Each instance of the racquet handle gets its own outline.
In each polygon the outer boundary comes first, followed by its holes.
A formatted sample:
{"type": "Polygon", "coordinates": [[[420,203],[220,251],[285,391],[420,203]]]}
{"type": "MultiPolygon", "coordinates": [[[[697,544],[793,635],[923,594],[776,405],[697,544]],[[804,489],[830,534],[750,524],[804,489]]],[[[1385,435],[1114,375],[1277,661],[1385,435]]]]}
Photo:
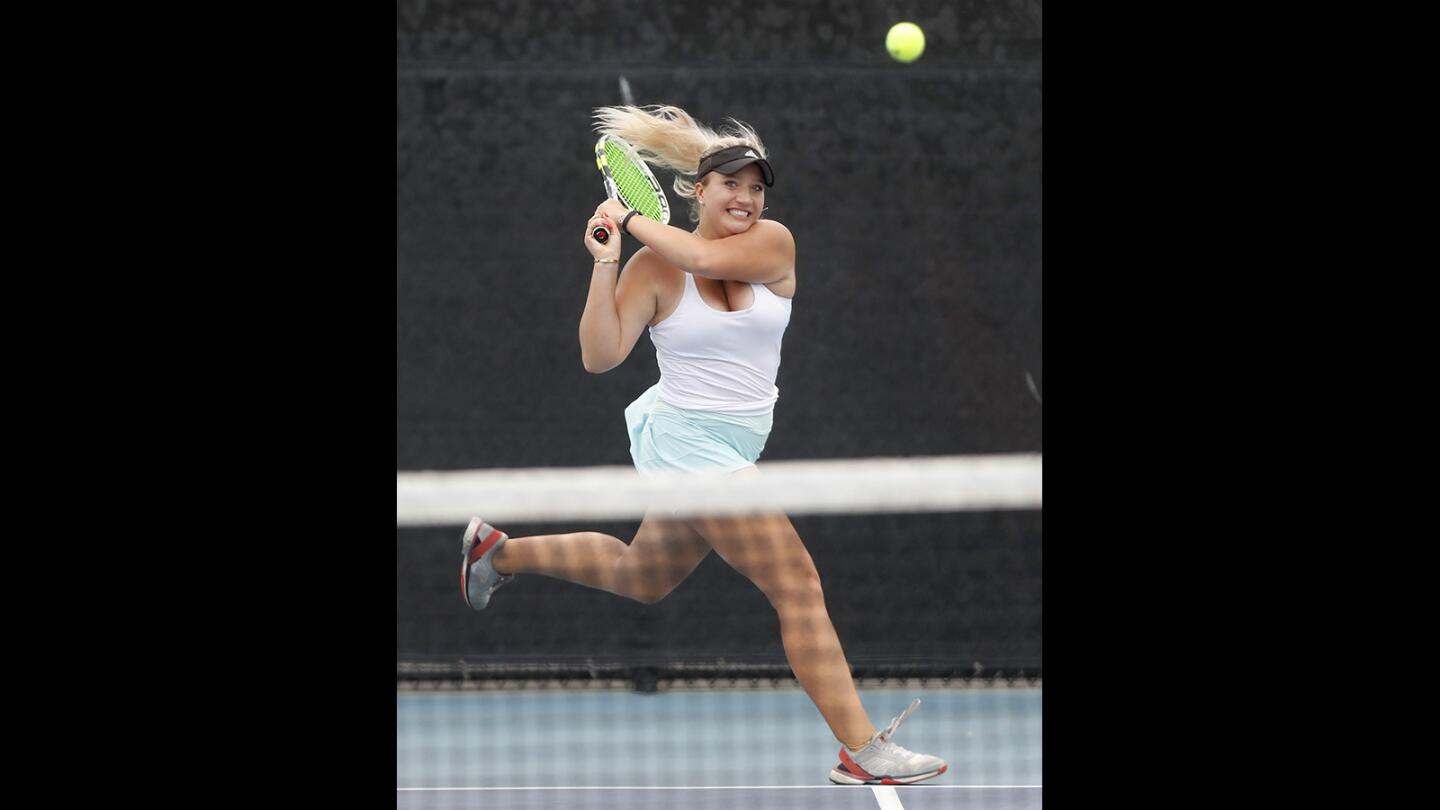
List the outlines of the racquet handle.
{"type": "Polygon", "coordinates": [[[597,242],[603,244],[607,243],[610,235],[608,229],[601,227],[596,227],[592,233],[592,238],[597,242]]]}

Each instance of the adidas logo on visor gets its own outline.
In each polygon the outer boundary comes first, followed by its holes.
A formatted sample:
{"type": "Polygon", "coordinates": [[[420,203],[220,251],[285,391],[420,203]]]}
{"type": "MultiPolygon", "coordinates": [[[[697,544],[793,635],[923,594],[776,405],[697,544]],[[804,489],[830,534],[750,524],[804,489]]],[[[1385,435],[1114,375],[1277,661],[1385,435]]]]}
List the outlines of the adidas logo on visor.
{"type": "Polygon", "coordinates": [[[752,150],[747,149],[745,153],[745,157],[759,158],[752,150]]]}

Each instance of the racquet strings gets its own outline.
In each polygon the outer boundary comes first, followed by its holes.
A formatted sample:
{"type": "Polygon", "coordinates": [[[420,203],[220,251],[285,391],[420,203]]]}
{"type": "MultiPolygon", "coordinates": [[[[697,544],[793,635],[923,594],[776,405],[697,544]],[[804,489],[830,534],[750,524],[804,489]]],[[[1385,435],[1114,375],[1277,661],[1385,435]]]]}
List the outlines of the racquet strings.
{"type": "Polygon", "coordinates": [[[630,208],[638,210],[641,215],[661,223],[668,223],[668,209],[659,196],[661,192],[643,167],[636,164],[623,147],[607,139],[604,145],[605,159],[621,200],[630,208]]]}

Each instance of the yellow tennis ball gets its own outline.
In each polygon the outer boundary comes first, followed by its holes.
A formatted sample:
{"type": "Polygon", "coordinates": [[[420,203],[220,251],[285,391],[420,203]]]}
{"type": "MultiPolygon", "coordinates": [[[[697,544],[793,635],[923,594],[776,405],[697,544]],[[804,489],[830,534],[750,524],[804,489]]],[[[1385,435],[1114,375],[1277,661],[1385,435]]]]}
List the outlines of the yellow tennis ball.
{"type": "Polygon", "coordinates": [[[910,22],[900,22],[891,27],[886,38],[886,47],[891,56],[900,62],[909,63],[919,58],[923,52],[925,44],[924,33],[920,27],[910,22]]]}

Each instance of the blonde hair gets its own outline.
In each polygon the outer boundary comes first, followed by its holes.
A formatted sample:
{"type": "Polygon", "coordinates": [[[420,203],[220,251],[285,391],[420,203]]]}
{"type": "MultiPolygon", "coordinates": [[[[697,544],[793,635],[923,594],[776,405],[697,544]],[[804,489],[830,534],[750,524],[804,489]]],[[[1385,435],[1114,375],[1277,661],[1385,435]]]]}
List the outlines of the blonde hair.
{"type": "Polygon", "coordinates": [[[640,157],[650,164],[672,170],[676,174],[672,187],[678,195],[690,201],[689,219],[692,223],[700,221],[695,191],[697,168],[702,158],[727,147],[745,145],[755,149],[762,158],[768,158],[768,153],[755,131],[749,126],[732,118],[718,132],[698,122],[683,109],[666,105],[636,106],[625,105],[595,108],[596,131],[602,134],[617,136],[633,145],[640,157]]]}

